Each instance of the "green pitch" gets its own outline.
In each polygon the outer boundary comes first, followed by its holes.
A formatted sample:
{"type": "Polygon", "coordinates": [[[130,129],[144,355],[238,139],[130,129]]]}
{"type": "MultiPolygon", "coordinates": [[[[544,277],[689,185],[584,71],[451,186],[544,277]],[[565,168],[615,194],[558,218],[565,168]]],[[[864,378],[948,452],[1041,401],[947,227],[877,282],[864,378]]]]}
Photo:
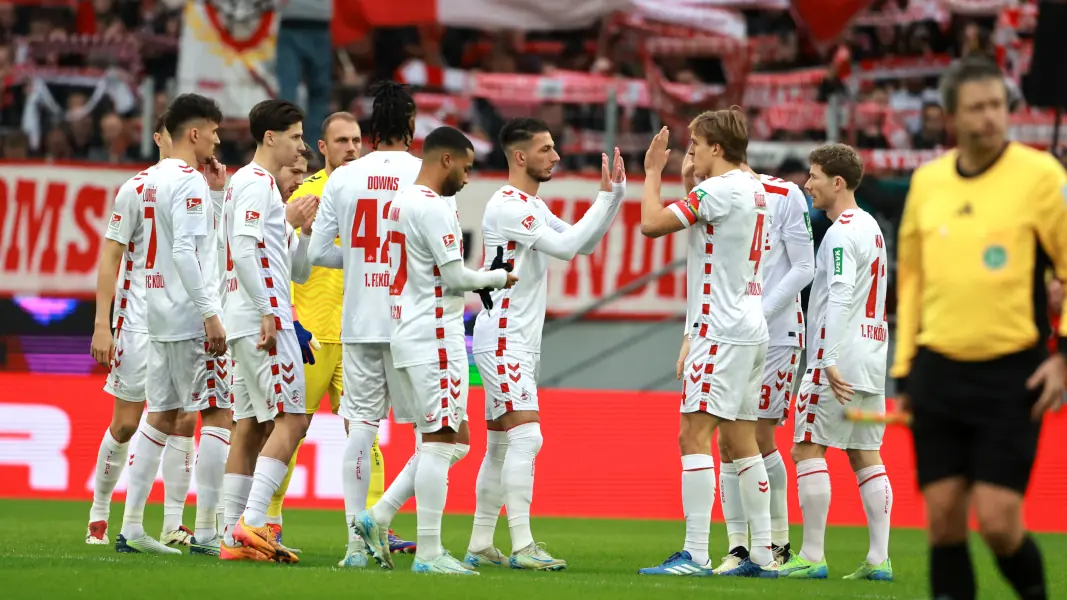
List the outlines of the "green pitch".
{"type": "MultiPolygon", "coordinates": [[[[554,555],[568,559],[570,569],[556,574],[483,569],[481,577],[418,576],[410,572],[411,557],[398,557],[395,572],[341,570],[335,567],[344,550],[346,538],[339,511],[286,511],[286,543],[303,550],[299,565],[225,564],[207,557],[120,555],[110,546],[88,546],[83,543],[89,502],[0,501],[0,599],[78,599],[169,598],[247,600],[263,598],[403,598],[412,600],[452,598],[506,600],[533,598],[551,600],[609,598],[616,600],[652,600],[660,598],[785,598],[878,599],[918,599],[927,597],[925,540],[921,531],[895,530],[890,544],[897,582],[844,582],[839,579],[857,566],[866,553],[866,529],[836,528],[828,533],[827,550],[832,579],[824,581],[752,580],[637,576],[637,568],[656,564],[681,546],[684,531],[682,522],[583,520],[534,518],[534,531],[554,555]]],[[[1062,558],[1067,552],[1067,536],[1040,535],[1053,599],[1067,593],[1067,579],[1062,558]]],[[[1011,590],[1000,581],[992,559],[984,549],[975,550],[982,598],[1012,598],[1011,590]]],[[[468,516],[447,516],[444,523],[445,544],[455,555],[463,556],[473,519],[468,516]]],[[[150,505],[146,512],[146,530],[155,535],[161,526],[161,505],[150,505]]],[[[400,535],[414,536],[414,515],[401,514],[393,525],[400,535]]],[[[713,547],[719,555],[724,541],[723,524],[713,525],[713,547]]],[[[496,542],[505,552],[509,551],[506,521],[501,520],[496,542]]],[[[110,536],[118,534],[122,503],[112,509],[110,536]]],[[[194,508],[186,509],[186,523],[192,525],[194,508]]],[[[801,531],[794,527],[793,540],[800,541],[801,531]]]]}

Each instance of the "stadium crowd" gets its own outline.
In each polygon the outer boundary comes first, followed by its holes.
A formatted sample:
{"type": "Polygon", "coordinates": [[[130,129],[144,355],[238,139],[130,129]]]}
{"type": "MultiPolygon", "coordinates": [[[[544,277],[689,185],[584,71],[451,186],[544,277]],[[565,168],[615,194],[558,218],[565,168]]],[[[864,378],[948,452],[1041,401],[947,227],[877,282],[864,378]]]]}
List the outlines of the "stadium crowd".
{"type": "MultiPolygon", "coordinates": [[[[152,102],[155,115],[167,101],[168,82],[175,76],[182,3],[128,0],[56,1],[41,3],[0,2],[0,121],[4,159],[36,158],[119,163],[149,161],[154,149],[142,155],[142,102],[152,102]],[[154,98],[139,98],[139,81],[151,78],[154,98]]],[[[931,3],[880,0],[857,19],[838,47],[818,51],[787,10],[743,9],[748,38],[757,51],[745,98],[756,139],[779,141],[821,141],[827,138],[827,121],[810,110],[834,97],[851,98],[845,105],[855,109],[840,137],[861,149],[934,149],[951,144],[936,93],[936,70],[892,67],[922,58],[953,57],[976,53],[995,55],[1001,50],[997,14],[963,15],[921,9],[931,3]],[[850,86],[846,64],[877,65],[871,75],[850,86]],[[766,102],[748,102],[763,87],[766,102]],[[799,94],[805,103],[786,101],[799,94]],[[797,84],[789,82],[812,70],[797,84]]],[[[641,31],[614,15],[588,30],[529,34],[516,31],[489,33],[441,26],[376,29],[365,40],[335,51],[322,50],[321,65],[332,65],[331,89],[308,88],[305,104],[325,104],[328,112],[347,109],[365,118],[359,103],[371,81],[393,78],[411,64],[481,73],[548,75],[561,71],[606,74],[635,79],[649,78],[655,69],[670,83],[712,86],[726,85],[729,57],[681,52],[658,54],[651,63],[643,59],[641,31]]],[[[605,129],[605,105],[540,102],[532,111],[555,129],[556,139],[565,140],[562,169],[597,172],[601,143],[581,143],[588,135],[605,129]]],[[[471,98],[456,102],[443,120],[492,145],[505,119],[530,112],[531,107],[471,98]]],[[[629,164],[640,169],[640,155],[661,119],[659,107],[623,106],[618,133],[629,164]]],[[[288,43],[286,29],[330,13],[330,1],[290,2],[283,8],[279,44],[288,43]]],[[[228,164],[244,163],[255,146],[240,123],[224,128],[221,158],[228,164]]],[[[498,147],[480,154],[480,167],[505,168],[503,152],[498,147]]],[[[301,73],[279,63],[279,88],[293,90],[301,73]]],[[[791,161],[779,175],[807,168],[791,161]]],[[[401,77],[419,88],[420,77],[401,77]]],[[[452,90],[420,86],[426,91],[447,93],[452,90]]],[[[1025,19],[1017,31],[1026,32],[1025,19]]]]}

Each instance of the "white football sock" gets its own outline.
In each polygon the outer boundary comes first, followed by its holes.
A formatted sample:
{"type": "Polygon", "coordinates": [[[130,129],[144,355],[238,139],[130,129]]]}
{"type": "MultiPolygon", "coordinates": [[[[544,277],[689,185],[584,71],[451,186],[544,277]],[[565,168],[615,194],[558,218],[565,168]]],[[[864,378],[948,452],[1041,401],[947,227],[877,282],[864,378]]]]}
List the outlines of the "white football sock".
{"type": "Polygon", "coordinates": [[[128,540],[144,536],[143,521],[144,508],[158,472],[162,454],[167,442],[168,435],[160,432],[146,422],[141,425],[135,438],[133,451],[129,456],[129,479],[121,533],[128,540]]]}
{"type": "Polygon", "coordinates": [[[758,454],[747,458],[735,459],[734,464],[737,470],[740,495],[751,534],[750,560],[757,565],[765,566],[770,564],[773,560],[771,545],[770,498],[769,482],[762,456],[758,454]]]}
{"type": "Polygon", "coordinates": [[[825,459],[808,459],[797,463],[797,478],[799,502],[802,510],[804,525],[803,545],[800,555],[805,559],[817,563],[824,559],[824,542],[831,497],[830,477],[825,459]]]}
{"type": "Polygon", "coordinates": [[[715,498],[715,480],[714,459],[711,455],[693,454],[681,456],[682,466],[682,498],[686,527],[684,550],[689,552],[694,562],[700,565],[706,565],[709,561],[708,547],[711,523],[711,516],[715,498]]]}
{"type": "Polygon", "coordinates": [[[415,480],[415,490],[417,517],[417,558],[424,560],[433,560],[442,554],[441,535],[442,516],[446,504],[448,484],[448,470],[455,451],[454,444],[434,442],[424,442],[421,448],[415,480]]]}
{"type": "Polygon", "coordinates": [[[748,549],[748,524],[745,518],[744,509],[741,499],[736,467],[734,463],[726,462],[720,462],[720,468],[719,479],[720,495],[728,539],[728,551],[738,547],[748,549]]]}
{"type": "Polygon", "coordinates": [[[504,496],[502,482],[502,472],[508,445],[507,432],[488,430],[487,435],[487,450],[477,477],[476,488],[476,507],[471,539],[468,549],[478,551],[494,546],[494,535],[499,516],[504,503],[504,496]]]}
{"type": "Polygon", "coordinates": [[[162,456],[162,469],[165,494],[163,524],[162,530],[163,534],[176,530],[182,525],[184,506],[192,479],[194,443],[192,437],[170,435],[162,456]]]}
{"type": "Polygon", "coordinates": [[[225,428],[206,426],[201,428],[201,434],[195,472],[197,487],[197,508],[194,535],[199,543],[209,541],[218,534],[216,516],[221,504],[220,500],[224,485],[225,468],[229,450],[230,431],[225,428]]]}
{"type": "MultiPolygon", "coordinates": [[[[373,445],[379,427],[362,422],[351,422],[343,458],[342,480],[346,525],[352,523],[357,515],[366,509],[367,499],[370,485],[372,460],[371,455],[373,445]]],[[[347,527],[350,543],[356,537],[351,527],[347,527]]]]}
{"type": "Polygon", "coordinates": [[[774,545],[782,547],[789,543],[788,507],[787,473],[780,451],[776,450],[763,458],[770,486],[770,502],[771,540],[774,545]]]}
{"type": "Polygon", "coordinates": [[[879,565],[888,558],[888,551],[890,527],[890,520],[893,502],[893,491],[884,465],[877,465],[856,471],[860,494],[868,522],[870,541],[869,551],[867,557],[867,562],[872,565],[879,565]]]}
{"type": "Polygon", "coordinates": [[[370,511],[374,519],[381,528],[388,528],[392,520],[405,503],[415,495],[415,478],[417,471],[421,452],[417,448],[414,454],[384,493],[380,501],[371,507],[370,511]]]}
{"type": "Polygon", "coordinates": [[[535,462],[543,441],[539,423],[526,423],[510,429],[507,433],[508,444],[502,471],[502,480],[513,554],[527,547],[534,541],[530,527],[530,508],[533,498],[535,462]]]}
{"type": "Polygon", "coordinates": [[[288,471],[288,461],[284,462],[270,457],[260,456],[257,461],[253,479],[253,483],[243,515],[245,524],[252,528],[258,528],[266,525],[266,516],[272,497],[280,486],[288,471]]]}
{"type": "Polygon", "coordinates": [[[92,506],[89,515],[90,522],[101,521],[107,521],[110,513],[110,504],[114,489],[126,464],[129,447],[129,443],[119,443],[113,436],[108,427],[105,432],[99,448],[94,478],[94,493],[92,506]]]}
{"type": "Polygon", "coordinates": [[[234,527],[245,509],[254,478],[248,475],[225,473],[223,485],[225,510],[224,517],[224,540],[227,545],[234,546],[235,542],[232,536],[234,527]]]}

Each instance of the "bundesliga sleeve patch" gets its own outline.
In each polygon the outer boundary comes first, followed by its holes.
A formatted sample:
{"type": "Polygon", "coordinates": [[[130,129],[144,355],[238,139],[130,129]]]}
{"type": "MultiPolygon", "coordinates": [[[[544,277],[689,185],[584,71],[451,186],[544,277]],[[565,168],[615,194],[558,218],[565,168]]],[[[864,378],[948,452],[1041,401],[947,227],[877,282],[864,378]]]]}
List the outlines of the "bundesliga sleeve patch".
{"type": "Polygon", "coordinates": [[[260,219],[260,213],[255,211],[249,211],[251,210],[245,212],[245,225],[250,226],[258,227],[260,219]]]}
{"type": "Polygon", "coordinates": [[[538,225],[537,221],[536,221],[534,216],[528,214],[521,222],[523,227],[529,231],[533,231],[538,225]]]}
{"type": "Polygon", "coordinates": [[[186,198],[186,209],[187,215],[199,216],[203,214],[203,203],[201,198],[186,198]]]}
{"type": "Polygon", "coordinates": [[[456,237],[452,234],[447,234],[442,237],[443,243],[446,249],[456,249],[456,237]]]}
{"type": "Polygon", "coordinates": [[[834,271],[834,275],[843,275],[843,247],[837,247],[832,249],[833,257],[834,271]]]}
{"type": "Polygon", "coordinates": [[[117,232],[121,226],[122,216],[116,213],[113,213],[109,226],[109,231],[117,232]]]}

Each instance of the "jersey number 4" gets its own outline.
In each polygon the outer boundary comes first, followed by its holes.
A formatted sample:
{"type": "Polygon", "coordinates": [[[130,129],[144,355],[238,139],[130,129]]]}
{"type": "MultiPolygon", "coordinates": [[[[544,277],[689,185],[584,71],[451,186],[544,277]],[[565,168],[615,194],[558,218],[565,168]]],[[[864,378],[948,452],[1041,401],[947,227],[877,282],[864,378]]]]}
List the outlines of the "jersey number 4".
{"type": "Polygon", "coordinates": [[[758,271],[762,256],[765,241],[763,234],[765,215],[760,212],[757,217],[750,250],[749,260],[754,262],[754,269],[753,274],[755,275],[758,271]]]}
{"type": "MultiPolygon", "coordinates": [[[[379,234],[379,222],[376,199],[358,199],[351,231],[351,248],[359,248],[364,250],[364,263],[389,263],[389,245],[387,240],[385,244],[379,234]]],[[[386,202],[382,208],[381,215],[381,221],[387,219],[391,202],[386,202]]]]}

